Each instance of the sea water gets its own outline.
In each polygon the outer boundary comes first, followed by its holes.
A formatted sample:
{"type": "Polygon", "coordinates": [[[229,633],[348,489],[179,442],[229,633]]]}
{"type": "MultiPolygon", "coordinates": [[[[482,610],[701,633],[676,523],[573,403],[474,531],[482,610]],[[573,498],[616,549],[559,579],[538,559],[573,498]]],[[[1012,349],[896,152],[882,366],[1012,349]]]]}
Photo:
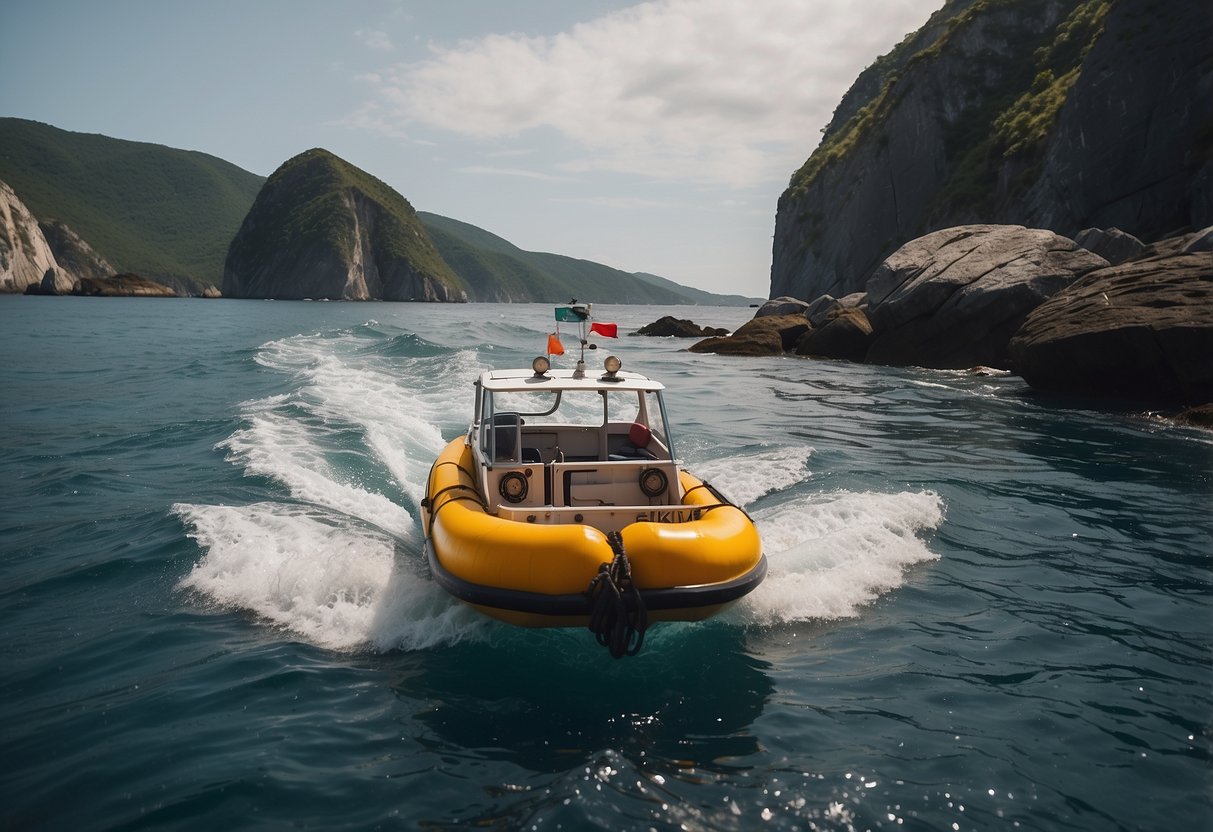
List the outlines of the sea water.
{"type": "MultiPolygon", "coordinates": [[[[677,450],[687,465],[745,507],[758,523],[771,569],[764,584],[719,620],[652,626],[639,657],[613,661],[586,630],[515,630],[454,603],[429,578],[418,516],[426,473],[440,447],[468,427],[475,375],[490,367],[526,366],[556,326],[549,306],[0,297],[0,634],[3,773],[0,827],[7,829],[1043,829],[1199,829],[1213,826],[1213,605],[1213,437],[1113,403],[1037,395],[1018,379],[779,357],[743,358],[688,354],[684,339],[597,339],[629,368],[664,380],[677,450]]],[[[667,313],[733,329],[753,313],[746,309],[595,306],[626,333],[667,313]]]]}

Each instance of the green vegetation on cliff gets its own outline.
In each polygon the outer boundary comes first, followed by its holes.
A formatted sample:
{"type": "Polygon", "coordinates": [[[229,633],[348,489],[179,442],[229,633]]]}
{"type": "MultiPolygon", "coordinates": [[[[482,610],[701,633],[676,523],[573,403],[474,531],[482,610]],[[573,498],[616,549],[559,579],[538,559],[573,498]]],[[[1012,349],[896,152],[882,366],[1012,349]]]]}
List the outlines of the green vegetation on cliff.
{"type": "Polygon", "coordinates": [[[1006,184],[1013,192],[1025,187],[1038,177],[1041,152],[1056,122],[1061,109],[1080,74],[1083,61],[1102,32],[1103,22],[1110,7],[1110,0],[1086,0],[1075,7],[1064,21],[1032,53],[1032,60],[1010,75],[1001,95],[992,98],[989,105],[976,112],[970,123],[958,126],[953,142],[957,159],[951,178],[939,194],[936,211],[948,212],[967,205],[982,213],[989,211],[997,194],[999,172],[1009,161],[1017,171],[1015,178],[1006,184]]]}
{"type": "Polygon", "coordinates": [[[1004,13],[1008,24],[998,32],[1006,46],[983,54],[974,74],[999,77],[999,88],[979,95],[980,104],[964,108],[961,103],[974,97],[958,89],[955,98],[963,113],[949,129],[948,152],[961,158],[940,199],[948,205],[989,196],[994,190],[997,163],[1009,156],[1029,157],[1043,144],[1091,46],[1101,32],[1111,0],[1070,0],[1070,12],[1059,26],[1041,33],[1038,23],[1053,0],[951,0],[929,22],[863,73],[841,105],[817,149],[792,177],[785,198],[793,198],[807,191],[822,172],[848,156],[860,143],[881,128],[906,91],[909,75],[917,65],[950,53],[953,43],[1000,11],[1004,13]]]}
{"type": "Polygon", "coordinates": [[[227,248],[264,179],[213,156],[146,143],[66,131],[36,122],[13,118],[0,118],[0,180],[7,182],[40,221],[60,220],[68,225],[119,271],[132,272],[195,290],[202,284],[219,285],[227,248]]]}
{"type": "MultiPolygon", "coordinates": [[[[22,119],[0,117],[0,180],[7,182],[41,222],[63,221],[117,271],[137,273],[195,295],[222,282],[228,250],[268,179],[206,154],[70,131],[22,119]]],[[[341,194],[355,191],[384,206],[401,221],[377,222],[372,230],[377,251],[416,264],[421,271],[444,275],[444,283],[466,289],[471,300],[566,301],[570,296],[623,303],[743,305],[751,299],[707,293],[654,276],[633,274],[596,263],[560,255],[525,251],[478,227],[432,214],[415,214],[406,199],[382,181],[325,151],[309,151],[282,166],[293,186],[264,194],[282,193],[282,205],[273,205],[241,243],[255,260],[275,256],[289,240],[308,240],[323,245],[349,239],[351,216],[341,194]],[[418,242],[428,235],[433,247],[418,242]]]]}

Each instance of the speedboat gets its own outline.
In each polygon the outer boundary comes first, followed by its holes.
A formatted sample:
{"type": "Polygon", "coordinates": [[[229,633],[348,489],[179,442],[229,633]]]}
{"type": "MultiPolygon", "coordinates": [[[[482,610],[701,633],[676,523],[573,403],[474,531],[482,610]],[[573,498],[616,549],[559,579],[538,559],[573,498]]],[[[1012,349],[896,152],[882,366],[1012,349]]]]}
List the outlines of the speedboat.
{"type": "Polygon", "coordinates": [[[454,597],[493,618],[524,627],[588,627],[615,658],[639,652],[648,621],[696,621],[717,614],[753,590],[764,578],[767,567],[758,533],[750,517],[710,485],[683,468],[675,451],[660,382],[624,369],[618,356],[608,356],[600,373],[585,370],[587,306],[572,308],[581,316],[581,357],[574,369],[552,369],[553,338],[549,337],[549,354],[536,357],[530,368],[481,372],[474,385],[474,417],[466,433],[452,440],[438,456],[428,475],[422,510],[427,558],[435,581],[454,597]]]}

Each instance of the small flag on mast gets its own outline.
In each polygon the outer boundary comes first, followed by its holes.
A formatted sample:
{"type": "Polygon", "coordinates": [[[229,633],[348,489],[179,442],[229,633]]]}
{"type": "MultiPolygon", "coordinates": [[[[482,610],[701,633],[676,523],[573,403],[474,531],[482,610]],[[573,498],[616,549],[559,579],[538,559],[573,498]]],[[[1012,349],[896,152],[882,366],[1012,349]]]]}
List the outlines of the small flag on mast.
{"type": "Polygon", "coordinates": [[[553,333],[549,333],[548,337],[547,352],[550,355],[563,355],[565,351],[563,346],[557,334],[553,333]]]}
{"type": "Polygon", "coordinates": [[[617,324],[613,323],[595,322],[590,325],[590,332],[599,334],[605,337],[617,338],[617,324]]]}

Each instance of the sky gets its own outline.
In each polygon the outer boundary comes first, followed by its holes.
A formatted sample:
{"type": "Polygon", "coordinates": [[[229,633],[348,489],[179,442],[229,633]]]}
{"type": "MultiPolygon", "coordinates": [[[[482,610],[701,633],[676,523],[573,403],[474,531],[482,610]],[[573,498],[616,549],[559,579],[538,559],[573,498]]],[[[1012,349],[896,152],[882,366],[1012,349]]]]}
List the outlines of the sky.
{"type": "Polygon", "coordinates": [[[40,0],[0,4],[0,114],[41,121],[63,129],[206,152],[265,177],[298,152],[321,146],[385,181],[420,209],[471,223],[532,251],[551,252],[660,276],[709,291],[767,297],[776,204],[794,171],[808,158],[839,101],[859,72],[924,23],[943,0],[354,0],[207,0],[40,0]]]}

